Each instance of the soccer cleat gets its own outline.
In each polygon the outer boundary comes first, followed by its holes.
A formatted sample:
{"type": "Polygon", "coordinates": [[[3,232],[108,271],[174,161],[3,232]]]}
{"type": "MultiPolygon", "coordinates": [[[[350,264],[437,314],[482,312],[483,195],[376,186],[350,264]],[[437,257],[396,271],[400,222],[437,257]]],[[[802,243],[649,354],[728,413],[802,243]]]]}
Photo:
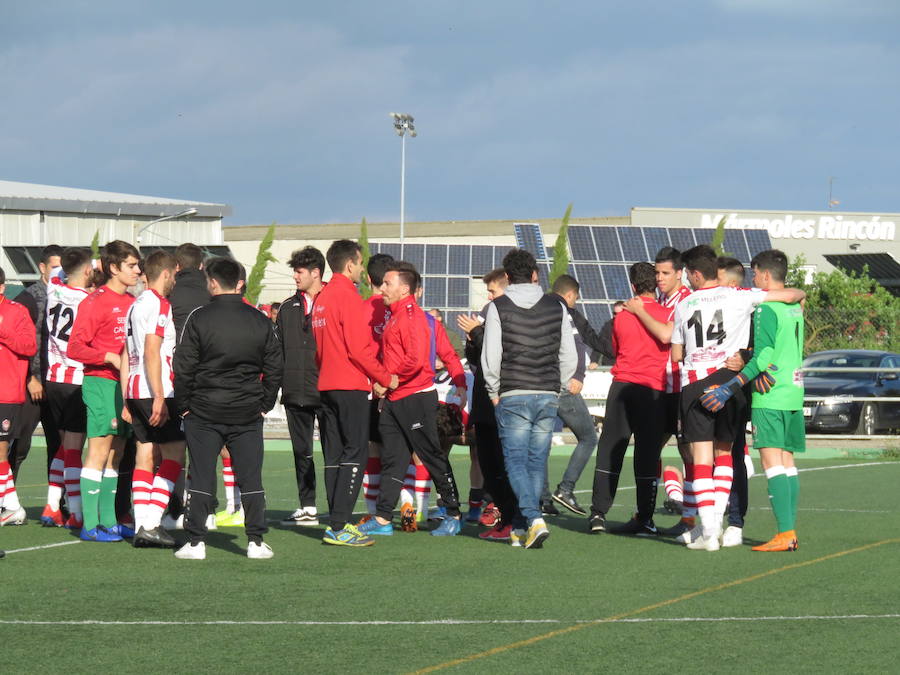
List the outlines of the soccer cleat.
{"type": "Polygon", "coordinates": [[[798,551],[799,545],[796,532],[793,530],[779,533],[770,541],[752,548],[753,551],[771,552],[786,551],[798,551]]]}
{"type": "Polygon", "coordinates": [[[82,528],[79,536],[81,540],[92,542],[117,542],[122,541],[122,537],[114,533],[107,530],[101,526],[98,526],[91,530],[87,530],[82,528]]]}
{"type": "Polygon", "coordinates": [[[71,530],[81,530],[83,526],[83,521],[77,518],[74,514],[71,514],[65,523],[64,528],[71,530]]]}
{"type": "Polygon", "coordinates": [[[370,514],[366,514],[368,515],[363,516],[358,522],[356,526],[357,528],[368,522],[374,518],[374,515],[370,514]]]}
{"type": "Polygon", "coordinates": [[[247,553],[247,557],[251,559],[270,559],[275,556],[272,548],[264,542],[257,543],[252,541],[248,543],[247,553]]]}
{"type": "Polygon", "coordinates": [[[699,524],[684,532],[675,538],[677,542],[688,545],[698,540],[702,535],[702,528],[699,524]]]}
{"type": "Polygon", "coordinates": [[[135,535],[135,531],[128,525],[121,523],[117,523],[109,528],[104,528],[109,532],[126,539],[132,539],[135,535]]]}
{"type": "Polygon", "coordinates": [[[391,536],[393,533],[393,527],[392,523],[381,524],[377,519],[373,517],[365,523],[358,527],[359,532],[364,535],[368,535],[391,536]]]}
{"type": "Polygon", "coordinates": [[[594,514],[589,518],[588,525],[588,530],[590,534],[599,534],[607,531],[605,515],[601,514],[594,514]]]}
{"type": "Polygon", "coordinates": [[[641,536],[644,537],[658,536],[659,532],[652,520],[644,522],[639,521],[635,516],[629,522],[610,530],[611,533],[619,535],[641,536]]]}
{"type": "Polygon", "coordinates": [[[20,506],[18,509],[3,509],[0,512],[0,526],[17,526],[26,524],[26,512],[24,508],[20,506]]]}
{"type": "Polygon", "coordinates": [[[401,506],[400,515],[400,520],[401,530],[405,532],[416,532],[418,529],[417,516],[415,508],[411,503],[407,502],[401,506]]]}
{"type": "Polygon", "coordinates": [[[724,532],[722,536],[722,547],[734,547],[741,546],[743,542],[742,535],[742,528],[734,526],[729,526],[724,532]]]}
{"type": "Polygon", "coordinates": [[[587,512],[577,501],[573,493],[570,491],[558,488],[551,496],[552,500],[559,504],[573,513],[582,516],[586,516],[587,512]]]}
{"type": "Polygon", "coordinates": [[[499,521],[501,517],[501,514],[499,510],[492,501],[483,510],[479,520],[479,524],[486,527],[494,527],[499,521]]]}
{"type": "Polygon", "coordinates": [[[460,532],[461,526],[461,522],[460,518],[448,516],[447,515],[435,529],[429,533],[433,536],[455,536],[460,532]]]}
{"type": "Polygon", "coordinates": [[[134,536],[132,544],[137,548],[147,547],[174,548],[176,544],[175,540],[161,527],[146,529],[142,525],[134,536]]]}
{"type": "Polygon", "coordinates": [[[206,557],[206,548],[205,543],[201,541],[196,544],[187,543],[173,553],[176,558],[184,560],[204,560],[206,557]]]}
{"type": "Polygon", "coordinates": [[[363,534],[354,525],[346,524],[343,529],[336,532],[329,528],[325,531],[322,541],[326,544],[353,547],[364,547],[373,545],[376,542],[372,538],[363,534]]]}
{"type": "Polygon", "coordinates": [[[281,520],[281,525],[308,526],[316,526],[320,524],[316,513],[307,511],[305,508],[299,508],[290,515],[281,520]]]}
{"type": "Polygon", "coordinates": [[[688,549],[695,550],[705,550],[711,552],[718,551],[720,548],[719,537],[717,532],[707,535],[701,533],[698,538],[686,545],[688,549]]]}
{"type": "Polygon", "coordinates": [[[526,537],[526,531],[522,529],[511,529],[510,534],[510,545],[513,547],[523,547],[523,541],[526,537]]]}
{"type": "Polygon", "coordinates": [[[675,526],[660,530],[660,534],[664,536],[673,537],[677,538],[693,529],[695,525],[695,520],[692,518],[688,519],[682,518],[675,526]]]}
{"type": "Polygon", "coordinates": [[[478,534],[479,538],[485,541],[494,541],[503,542],[510,541],[511,533],[512,529],[511,525],[501,526],[499,523],[492,528],[478,534]]]}
{"type": "Polygon", "coordinates": [[[40,521],[44,527],[63,527],[65,522],[61,510],[53,510],[49,504],[45,506],[41,516],[40,521]]]}
{"type": "Polygon", "coordinates": [[[468,512],[465,517],[465,522],[470,523],[478,523],[483,512],[481,507],[470,507],[468,512]]]}
{"type": "Polygon", "coordinates": [[[535,519],[528,530],[525,545],[525,549],[535,549],[543,547],[543,542],[549,537],[550,533],[543,519],[535,519]]]}
{"type": "Polygon", "coordinates": [[[668,513],[674,515],[681,515],[683,512],[684,506],[682,501],[669,498],[666,498],[663,503],[663,509],[668,513]]]}
{"type": "Polygon", "coordinates": [[[241,507],[237,511],[231,512],[223,510],[215,514],[214,518],[216,527],[240,527],[244,526],[244,513],[241,507]]]}
{"type": "Polygon", "coordinates": [[[171,515],[167,513],[161,518],[161,526],[167,530],[184,530],[184,514],[179,514],[176,519],[171,515]]]}
{"type": "Polygon", "coordinates": [[[429,512],[428,516],[428,520],[443,520],[447,515],[445,506],[436,506],[429,512]]]}
{"type": "Polygon", "coordinates": [[[551,500],[543,501],[541,504],[541,511],[543,516],[556,516],[561,515],[559,511],[553,503],[552,498],[551,500]]]}

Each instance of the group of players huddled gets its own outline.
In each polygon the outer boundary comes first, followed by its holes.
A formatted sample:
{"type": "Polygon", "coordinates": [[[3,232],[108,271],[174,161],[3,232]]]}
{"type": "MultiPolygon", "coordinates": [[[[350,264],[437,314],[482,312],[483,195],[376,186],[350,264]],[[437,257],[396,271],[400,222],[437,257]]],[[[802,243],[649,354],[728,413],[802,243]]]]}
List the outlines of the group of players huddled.
{"type": "Polygon", "coordinates": [[[648,536],[670,534],[694,550],[740,545],[747,502],[744,430],[751,417],[777,523],[777,536],[754,550],[795,550],[798,483],[793,454],[804,450],[801,365],[803,340],[802,291],[784,288],[787,260],[781,251],[763,251],[752,260],[755,289],[743,289],[744,266],[701,245],[682,253],[667,246],[652,263],[636,263],[628,271],[634,294],[611,324],[615,361],[600,440],[580,389],[602,341],[577,308],[579,282],[564,274],[543,294],[535,260],[527,250],[511,249],[501,267],[484,276],[489,302],[481,313],[457,318],[466,337],[464,366],[436,310],[421,309],[422,277],[412,264],[376,253],[364,268],[360,244],[338,239],[325,254],[308,245],[289,259],[297,290],[267,316],[245,300],[246,271],[231,258],[208,258],[192,243],[142,256],[123,240],[106,243],[96,261],[88,249],[48,246],[41,257],[41,280],[10,301],[0,269],[0,526],[26,523],[14,482],[39,418],[49,449],[47,502],[40,518],[44,526],[76,530],[82,540],[175,548],[179,559],[204,559],[209,528],[244,525],[250,558],[270,558],[263,477],[263,420],[281,395],[293,449],[299,506],[282,524],[318,527],[313,437],[318,423],[329,522],[321,541],[334,546],[364,547],[393,532],[396,508],[402,531],[415,531],[432,516],[434,536],[455,536],[466,521],[486,526],[480,539],[539,549],[550,534],[545,519],[559,505],[588,519],[588,531],[648,536]],[[631,521],[606,528],[627,448],[633,436],[637,506],[631,521]],[[550,493],[546,464],[558,416],[579,439],[561,483],[550,493]],[[453,444],[470,445],[469,512],[463,515],[449,452],[453,444]],[[653,523],[659,480],[664,479],[667,507],[683,515],[676,528],[661,533],[653,523]],[[573,487],[597,448],[590,514],[578,504],[573,487]],[[660,468],[661,450],[675,433],[684,466],[660,468]],[[216,468],[222,458],[227,507],[215,514],[216,468]],[[362,490],[369,515],[354,523],[354,508],[362,490]],[[357,288],[364,278],[375,293],[365,301],[357,288]],[[170,531],[183,528],[189,537],[179,548],[170,531]],[[431,515],[427,500],[433,484],[440,498],[431,515]],[[726,509],[731,527],[721,532],[726,509]]]}

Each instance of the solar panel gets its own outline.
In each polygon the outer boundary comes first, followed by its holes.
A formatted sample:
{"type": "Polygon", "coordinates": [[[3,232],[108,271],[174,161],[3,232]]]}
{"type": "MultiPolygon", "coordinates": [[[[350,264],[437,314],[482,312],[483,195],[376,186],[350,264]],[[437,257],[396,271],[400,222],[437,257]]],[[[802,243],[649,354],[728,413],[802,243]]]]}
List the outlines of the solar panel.
{"type": "Polygon", "coordinates": [[[575,276],[579,282],[580,286],[580,294],[586,300],[591,300],[606,299],[607,295],[604,286],[599,267],[595,264],[577,264],[575,267],[575,276]]]}
{"type": "Polygon", "coordinates": [[[469,308],[469,299],[470,279],[467,277],[463,278],[447,278],[447,301],[446,306],[449,307],[469,308]]]}
{"type": "Polygon", "coordinates": [[[468,276],[470,273],[470,267],[471,245],[449,245],[448,269],[448,273],[452,275],[464,275],[468,276]]]}
{"type": "Polygon", "coordinates": [[[625,266],[621,265],[601,265],[602,274],[607,293],[606,297],[612,300],[624,300],[633,296],[628,279],[625,266]]]}
{"type": "Polygon", "coordinates": [[[622,246],[623,258],[626,262],[646,262],[649,258],[641,229],[637,227],[617,227],[618,235],[622,246]]]}
{"type": "Polygon", "coordinates": [[[751,260],[744,235],[744,231],[739,229],[726,229],[723,245],[724,250],[730,253],[742,262],[748,264],[751,260]]]}
{"type": "Polygon", "coordinates": [[[710,245],[712,242],[715,231],[714,229],[704,228],[692,228],[697,245],[705,244],[710,245]]]}
{"type": "Polygon", "coordinates": [[[424,268],[425,256],[425,244],[417,244],[403,244],[402,259],[414,265],[421,275],[424,268]]]}
{"type": "Polygon", "coordinates": [[[437,274],[447,274],[447,245],[443,244],[429,244],[426,246],[425,259],[425,267],[424,272],[430,275],[437,274]]]}
{"type": "Polygon", "coordinates": [[[447,281],[446,277],[438,276],[428,276],[423,278],[424,292],[424,308],[441,308],[447,306],[447,281]]]}
{"type": "Polygon", "coordinates": [[[447,332],[454,331],[462,338],[464,338],[465,334],[459,327],[457,323],[457,318],[463,314],[468,314],[468,312],[454,311],[445,311],[443,314],[443,324],[447,332]]]}
{"type": "Polygon", "coordinates": [[[514,223],[516,241],[518,247],[529,251],[539,260],[544,260],[547,258],[542,235],[539,224],[534,223],[514,223]]]}
{"type": "Polygon", "coordinates": [[[492,269],[498,268],[502,267],[502,261],[505,256],[511,249],[511,247],[505,246],[494,246],[494,260],[492,269]]]}
{"type": "Polygon", "coordinates": [[[669,233],[671,244],[674,248],[682,252],[694,247],[696,243],[694,239],[694,235],[692,230],[688,228],[670,228],[668,233],[669,233]]]}
{"type": "Polygon", "coordinates": [[[772,247],[768,231],[761,229],[749,229],[744,231],[748,245],[749,253],[751,258],[763,251],[771,249],[772,247]]]}
{"type": "Polygon", "coordinates": [[[369,246],[370,255],[373,255],[380,252],[379,250],[380,244],[376,242],[371,242],[370,241],[369,246]]]}
{"type": "Polygon", "coordinates": [[[481,245],[473,245],[471,255],[471,274],[474,276],[482,276],[490,271],[494,268],[493,261],[493,247],[481,245]]]}
{"type": "Polygon", "coordinates": [[[584,226],[570,226],[568,229],[568,240],[572,255],[572,259],[578,261],[593,261],[597,260],[591,228],[584,226]]]}
{"type": "Polygon", "coordinates": [[[754,284],[753,283],[753,271],[749,267],[745,267],[745,271],[743,285],[744,288],[752,288],[754,284]]]}
{"type": "Polygon", "coordinates": [[[550,285],[549,281],[549,277],[550,265],[546,263],[538,263],[539,282],[542,288],[545,292],[549,291],[550,285]]]}
{"type": "Polygon", "coordinates": [[[391,255],[395,260],[400,260],[402,256],[402,249],[401,244],[397,243],[382,243],[380,246],[379,253],[391,255]]]}
{"type": "Polygon", "coordinates": [[[660,249],[666,246],[670,246],[669,236],[665,228],[657,227],[647,227],[643,232],[648,251],[649,256],[648,260],[653,261],[660,249]]]}
{"type": "Polygon", "coordinates": [[[623,262],[622,250],[614,227],[591,227],[597,253],[597,260],[623,262]]]}
{"type": "Polygon", "coordinates": [[[606,303],[586,303],[584,306],[585,309],[584,314],[588,321],[595,331],[600,331],[605,323],[611,318],[611,312],[610,305],[606,303]]]}

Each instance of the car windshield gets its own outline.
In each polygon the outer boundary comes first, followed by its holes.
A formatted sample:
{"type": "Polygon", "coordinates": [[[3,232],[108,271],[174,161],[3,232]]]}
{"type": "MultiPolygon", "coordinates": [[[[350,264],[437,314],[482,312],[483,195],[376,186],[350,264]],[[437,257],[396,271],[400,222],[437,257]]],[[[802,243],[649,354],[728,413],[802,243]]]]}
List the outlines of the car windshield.
{"type": "MultiPolygon", "coordinates": [[[[815,367],[830,368],[875,368],[879,366],[881,360],[881,356],[876,356],[848,353],[832,353],[828,354],[815,354],[806,358],[803,363],[804,368],[810,369],[815,367]]],[[[839,378],[844,379],[867,380],[874,378],[875,372],[852,372],[846,373],[810,370],[806,370],[803,376],[808,377],[839,378]]]]}

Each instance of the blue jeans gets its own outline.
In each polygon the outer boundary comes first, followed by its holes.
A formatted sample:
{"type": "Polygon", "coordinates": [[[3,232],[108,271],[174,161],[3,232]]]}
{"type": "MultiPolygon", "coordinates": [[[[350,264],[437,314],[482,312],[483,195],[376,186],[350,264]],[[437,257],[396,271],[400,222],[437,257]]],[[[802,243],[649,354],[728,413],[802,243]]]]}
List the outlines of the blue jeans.
{"type": "MultiPolygon", "coordinates": [[[[559,395],[548,393],[544,394],[526,394],[501,397],[495,412],[509,482],[518,500],[521,516],[529,525],[536,519],[541,518],[540,499],[546,479],[546,466],[559,404],[559,395]]],[[[513,523],[514,527],[520,527],[523,523],[513,523]]]]}
{"type": "Polygon", "coordinates": [[[563,392],[560,397],[559,402],[558,415],[570,429],[576,437],[577,443],[558,488],[569,493],[574,490],[575,486],[589,460],[594,455],[598,440],[598,434],[593,420],[584,400],[580,394],[574,395],[568,392],[563,392]]]}

